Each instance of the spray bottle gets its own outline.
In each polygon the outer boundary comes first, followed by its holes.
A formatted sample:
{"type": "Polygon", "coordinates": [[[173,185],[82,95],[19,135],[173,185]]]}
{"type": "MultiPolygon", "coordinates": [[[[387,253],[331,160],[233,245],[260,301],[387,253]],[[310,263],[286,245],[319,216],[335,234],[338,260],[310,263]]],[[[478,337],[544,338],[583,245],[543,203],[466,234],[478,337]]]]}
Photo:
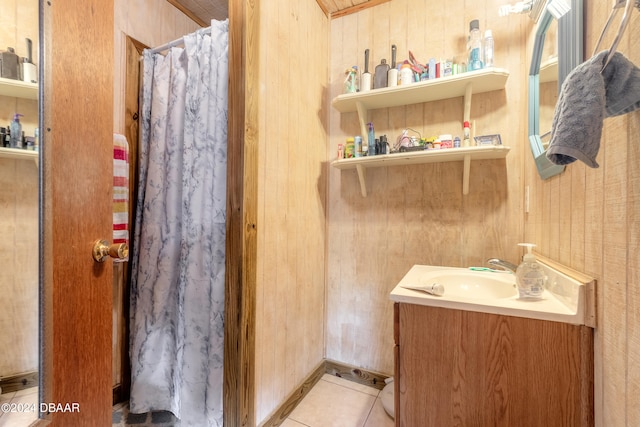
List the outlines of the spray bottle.
{"type": "Polygon", "coordinates": [[[13,120],[10,124],[10,148],[22,148],[22,127],[20,122],[19,117],[24,115],[16,113],[14,116],[13,120]]]}

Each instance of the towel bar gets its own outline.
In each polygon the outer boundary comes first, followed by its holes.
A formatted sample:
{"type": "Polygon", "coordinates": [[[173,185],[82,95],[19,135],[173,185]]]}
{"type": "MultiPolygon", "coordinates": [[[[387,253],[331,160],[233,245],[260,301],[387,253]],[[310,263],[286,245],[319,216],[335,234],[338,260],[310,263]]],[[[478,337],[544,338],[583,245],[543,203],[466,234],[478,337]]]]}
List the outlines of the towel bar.
{"type": "Polygon", "coordinates": [[[593,55],[597,53],[602,40],[618,10],[622,7],[623,3],[625,5],[624,12],[617,35],[613,42],[605,60],[601,72],[604,70],[615,53],[618,45],[627,27],[630,16],[631,8],[636,7],[640,12],[640,0],[615,0],[615,3],[603,30],[596,44],[593,55]]]}

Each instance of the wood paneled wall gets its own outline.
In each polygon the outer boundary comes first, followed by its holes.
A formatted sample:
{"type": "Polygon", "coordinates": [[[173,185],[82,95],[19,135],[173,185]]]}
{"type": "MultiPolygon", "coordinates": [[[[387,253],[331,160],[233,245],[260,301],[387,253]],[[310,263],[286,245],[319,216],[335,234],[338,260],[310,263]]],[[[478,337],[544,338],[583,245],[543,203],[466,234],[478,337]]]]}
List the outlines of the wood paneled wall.
{"type": "MultiPolygon", "coordinates": [[[[636,403],[640,392],[640,150],[636,138],[640,131],[640,113],[634,112],[623,116],[605,119],[598,161],[600,168],[592,169],[578,161],[570,165],[563,174],[543,182],[538,177],[531,157],[526,158],[526,183],[531,189],[531,210],[525,217],[525,236],[538,244],[537,250],[549,257],[597,279],[598,326],[595,331],[595,402],[596,426],[640,426],[640,406],[636,403]]],[[[611,2],[585,2],[585,57],[590,58],[610,11],[611,2]]],[[[640,64],[640,13],[632,11],[630,24],[617,49],[635,64],[640,64]]],[[[619,21],[619,16],[606,36],[601,49],[609,48],[616,33],[619,21]]]]}
{"type": "Polygon", "coordinates": [[[324,341],[325,259],[327,168],[326,159],[327,123],[328,41],[329,21],[314,0],[279,0],[269,2],[260,8],[260,56],[257,69],[251,70],[260,74],[258,158],[257,274],[256,305],[256,420],[258,424],[267,418],[323,359],[324,341]]]}
{"type": "MultiPolygon", "coordinates": [[[[38,168],[32,160],[19,160],[0,158],[0,236],[3,242],[0,246],[0,294],[3,308],[0,312],[0,378],[38,370],[38,218],[38,168]]],[[[27,56],[25,37],[32,39],[34,61],[39,67],[38,52],[38,1],[3,0],[0,16],[0,50],[5,51],[10,45],[21,58],[27,56]]],[[[23,114],[21,121],[23,130],[27,136],[33,136],[38,123],[38,102],[34,100],[0,96],[0,126],[7,128],[15,113],[23,114]]]]}
{"type": "MultiPolygon", "coordinates": [[[[492,29],[495,41],[495,65],[511,72],[505,90],[473,96],[471,108],[472,134],[500,133],[504,144],[512,147],[507,159],[471,162],[470,194],[462,196],[462,162],[367,169],[368,198],[361,197],[356,172],[329,168],[326,358],[389,374],[393,374],[393,306],[387,295],[413,264],[456,266],[484,265],[487,258],[498,257],[517,262],[520,255],[517,244],[523,238],[523,156],[528,155],[526,110],[527,72],[528,56],[525,48],[526,38],[534,24],[527,16],[498,17],[498,4],[492,1],[455,0],[436,5],[426,0],[394,0],[390,2],[331,21],[331,58],[329,100],[341,93],[345,69],[353,65],[363,67],[365,48],[371,51],[370,71],[384,58],[390,63],[391,44],[397,44],[398,62],[407,59],[409,49],[423,64],[430,58],[463,57],[470,20],[479,18],[481,30],[492,29]]],[[[372,119],[377,135],[386,134],[392,144],[405,127],[427,136],[449,133],[462,136],[463,97],[453,99],[373,111],[372,119]]],[[[330,108],[330,135],[326,158],[335,160],[338,144],[359,133],[356,113],[341,114],[330,108]]]]}

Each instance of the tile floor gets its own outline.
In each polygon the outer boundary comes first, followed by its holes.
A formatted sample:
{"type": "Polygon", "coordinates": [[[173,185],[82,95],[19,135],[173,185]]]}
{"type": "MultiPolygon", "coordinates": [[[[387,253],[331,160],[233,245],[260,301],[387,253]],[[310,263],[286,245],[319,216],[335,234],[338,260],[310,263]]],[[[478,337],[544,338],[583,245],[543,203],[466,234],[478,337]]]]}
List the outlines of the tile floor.
{"type": "Polygon", "coordinates": [[[23,427],[27,426],[32,422],[36,420],[38,416],[38,387],[30,388],[14,392],[5,393],[0,395],[0,406],[3,408],[0,412],[0,427],[23,427]]]}
{"type": "Polygon", "coordinates": [[[319,382],[314,386],[281,426],[286,427],[391,427],[395,425],[393,419],[388,416],[383,407],[380,398],[380,390],[337,377],[325,374],[319,382]]]}
{"type": "MultiPolygon", "coordinates": [[[[394,427],[394,422],[385,412],[380,399],[380,390],[330,375],[325,374],[319,382],[314,386],[280,427],[394,427]]],[[[114,406],[112,427],[126,427],[130,426],[143,427],[167,427],[177,425],[175,418],[169,412],[156,412],[148,414],[128,414],[128,405],[125,403],[114,406]]]]}

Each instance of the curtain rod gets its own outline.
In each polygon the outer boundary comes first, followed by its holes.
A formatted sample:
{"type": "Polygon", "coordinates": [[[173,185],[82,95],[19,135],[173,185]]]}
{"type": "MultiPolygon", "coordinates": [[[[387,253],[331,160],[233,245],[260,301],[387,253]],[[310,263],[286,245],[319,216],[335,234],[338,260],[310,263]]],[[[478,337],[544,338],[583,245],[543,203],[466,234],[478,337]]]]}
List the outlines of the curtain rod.
{"type": "MultiPolygon", "coordinates": [[[[150,49],[150,52],[155,54],[171,48],[177,46],[182,45],[184,42],[184,36],[175,40],[162,45],[161,46],[150,49]]],[[[210,34],[211,32],[211,27],[206,27],[208,28],[203,28],[196,31],[196,33],[210,34]]]]}

